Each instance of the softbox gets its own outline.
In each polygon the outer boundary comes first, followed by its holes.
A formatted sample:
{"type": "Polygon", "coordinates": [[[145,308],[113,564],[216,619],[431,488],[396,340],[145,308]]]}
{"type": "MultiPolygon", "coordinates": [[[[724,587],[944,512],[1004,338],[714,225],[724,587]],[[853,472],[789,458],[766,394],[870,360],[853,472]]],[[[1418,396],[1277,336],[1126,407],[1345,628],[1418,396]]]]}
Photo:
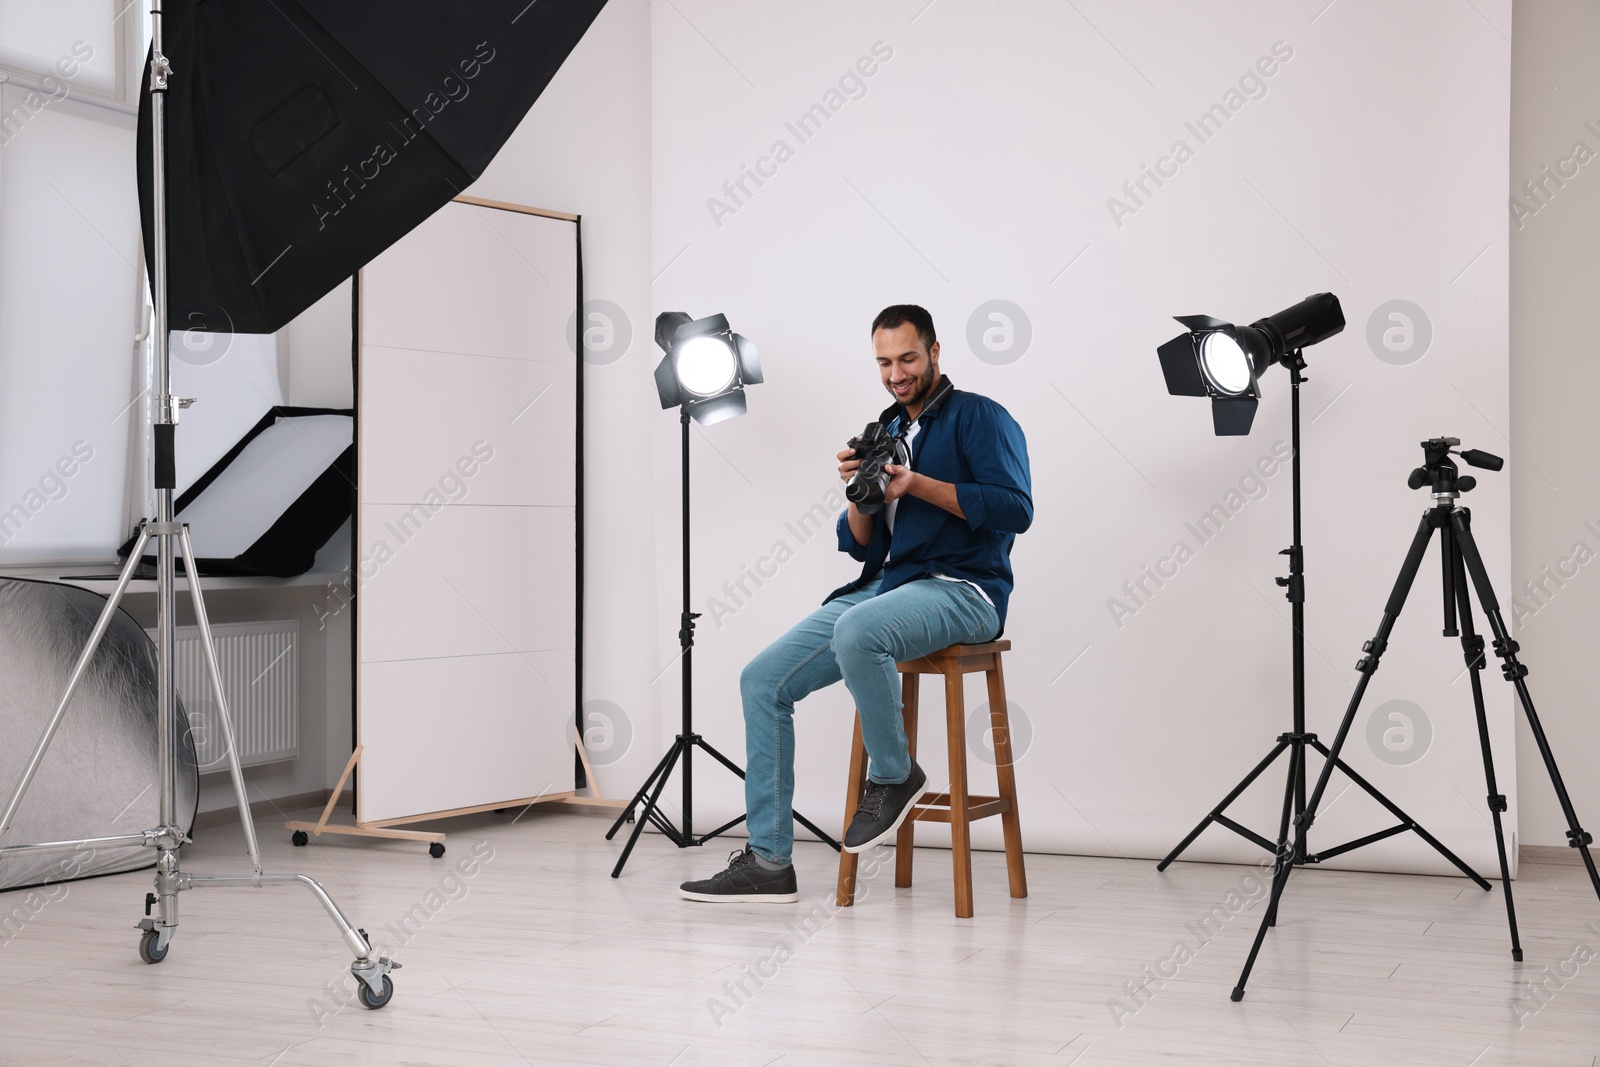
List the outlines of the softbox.
{"type": "MultiPolygon", "coordinates": [[[[278,406],[269,410],[250,431],[174,501],[176,521],[190,524],[197,569],[202,576],[265,576],[288,578],[310,571],[318,552],[353,514],[356,449],[353,438],[353,414],[350,410],[278,406]]],[[[125,558],[133,548],[136,537],[121,545],[118,553],[125,558]]],[[[155,566],[154,547],[146,552],[145,563],[155,566]]]]}
{"type": "MultiPolygon", "coordinates": [[[[481,0],[453,3],[419,0],[166,0],[163,49],[174,70],[166,93],[169,320],[174,329],[273,333],[471,184],[505,143],[604,5],[604,0],[481,0]]],[[[151,111],[147,63],[139,117],[139,184],[147,265],[152,264],[151,111]]]]}

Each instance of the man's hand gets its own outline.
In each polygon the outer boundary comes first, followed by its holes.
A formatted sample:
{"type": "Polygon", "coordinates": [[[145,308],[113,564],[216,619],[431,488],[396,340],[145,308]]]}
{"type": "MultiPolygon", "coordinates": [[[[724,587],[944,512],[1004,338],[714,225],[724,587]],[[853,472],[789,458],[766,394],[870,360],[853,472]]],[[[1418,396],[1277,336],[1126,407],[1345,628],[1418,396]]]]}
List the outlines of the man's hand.
{"type": "Polygon", "coordinates": [[[840,462],[838,470],[842,481],[849,482],[860,465],[861,460],[855,457],[855,450],[848,448],[838,453],[836,457],[840,462]]]}
{"type": "Polygon", "coordinates": [[[885,501],[892,501],[904,495],[910,495],[927,501],[961,518],[966,518],[959,502],[954,484],[941,481],[916,473],[906,466],[891,464],[883,468],[892,476],[885,490],[885,501]]]}
{"type": "MultiPolygon", "coordinates": [[[[859,546],[869,544],[874,524],[874,517],[861,514],[854,503],[850,503],[847,508],[847,522],[853,537],[859,546]]],[[[846,448],[835,455],[839,462],[839,473],[842,481],[848,483],[860,466],[861,460],[855,457],[855,450],[846,448]]]]}
{"type": "Polygon", "coordinates": [[[910,467],[893,464],[886,464],[883,470],[891,476],[884,491],[885,502],[896,500],[910,491],[913,483],[917,476],[910,467]]]}

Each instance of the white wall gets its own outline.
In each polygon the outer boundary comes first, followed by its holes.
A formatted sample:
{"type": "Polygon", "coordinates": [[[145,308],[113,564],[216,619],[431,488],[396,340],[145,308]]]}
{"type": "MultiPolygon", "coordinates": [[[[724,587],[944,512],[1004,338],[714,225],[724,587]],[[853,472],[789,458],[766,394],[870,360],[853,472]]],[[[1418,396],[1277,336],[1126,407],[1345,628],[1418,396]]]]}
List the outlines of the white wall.
{"type": "MultiPolygon", "coordinates": [[[[1595,716],[1593,654],[1600,608],[1600,580],[1593,560],[1600,547],[1600,480],[1589,435],[1600,375],[1589,317],[1600,276],[1594,254],[1600,219],[1600,80],[1589,53],[1600,34],[1600,9],[1577,0],[1518,2],[1513,37],[1519,53],[1511,68],[1512,123],[1510,181],[1518,206],[1511,220],[1511,423],[1516,447],[1512,451],[1512,589],[1502,590],[1507,613],[1519,616],[1514,633],[1531,672],[1529,685],[1583,825],[1592,832],[1600,822],[1600,783],[1593,771],[1600,744],[1600,720],[1595,716]],[[1544,180],[1544,190],[1536,201],[1521,186],[1544,180]],[[1561,185],[1545,176],[1546,167],[1568,171],[1561,185]]],[[[1518,779],[1524,842],[1564,846],[1567,826],[1526,725],[1518,734],[1518,779]]]]}
{"type": "MultiPolygon", "coordinates": [[[[1054,4],[819,3],[785,13],[728,0],[687,0],[653,9],[655,308],[723,312],[761,347],[768,382],[752,391],[750,416],[695,434],[695,597],[705,611],[715,596],[737,610],[719,626],[704,619],[697,654],[697,727],[722,748],[741,751],[738,668],[855,569],[825,535],[803,543],[784,526],[835,487],[833,453],[885,403],[870,360],[869,321],[882,305],[909,300],[929,306],[940,328],[946,373],[1008,406],[1029,436],[1038,517],[1013,554],[1018,583],[1010,620],[1009,694],[1034,735],[1018,771],[1030,849],[1157,856],[1171,846],[1290,726],[1287,606],[1272,581],[1289,538],[1287,471],[1203,546],[1185,529],[1287,434],[1287,375],[1273,371],[1252,437],[1214,439],[1205,402],[1166,396],[1154,348],[1178,331],[1167,315],[1202,312],[1248,321],[1324,289],[1342,297],[1349,328],[1309,353],[1305,445],[1310,725],[1329,739],[1357,676],[1352,667],[1379,614],[1426,499],[1404,488],[1422,438],[1451,433],[1493,451],[1507,422],[1506,193],[1509,4],[1396,3],[1054,4]],[[1434,336],[1424,357],[1403,367],[1380,360],[1366,338],[1369,317],[1394,298],[1423,307],[1434,336]],[[1010,364],[981,361],[967,341],[969,318],[993,299],[1012,301],[1031,326],[1031,346],[1010,364]],[[1184,539],[1196,556],[1119,627],[1106,602],[1184,539]],[[1204,144],[1186,127],[1277,47],[1271,75],[1204,144]],[[1137,201],[1120,190],[1182,138],[1195,155],[1137,201]],[[781,540],[796,554],[750,596],[723,591],[781,540]],[[824,128],[803,141],[788,124],[818,102],[837,106],[824,128]],[[769,176],[731,197],[724,186],[760,164],[769,176]],[[839,78],[877,48],[875,72],[860,83],[839,78]],[[793,158],[762,164],[782,140],[793,158]],[[1134,209],[1113,218],[1110,196],[1134,209]]],[[[1461,651],[1438,637],[1437,564],[1426,568],[1347,749],[1353,764],[1480,867],[1492,857],[1474,723],[1455,686],[1461,651]],[[1392,699],[1412,700],[1432,722],[1431,749],[1407,767],[1381,762],[1365,741],[1368,716],[1392,699]]],[[[851,703],[841,686],[799,708],[797,806],[823,825],[839,824],[851,703]]],[[[1508,577],[1509,481],[1500,474],[1473,494],[1481,543],[1496,581],[1508,577]]],[[[1322,847],[1384,826],[1376,806],[1351,793],[1317,823],[1322,847]]],[[[659,657],[675,652],[667,617],[676,600],[676,539],[667,524],[657,545],[659,657]]],[[[657,515],[677,516],[675,425],[653,420],[657,515]]],[[[1357,866],[1438,871],[1442,863],[1416,839],[1398,839],[1351,856],[1357,866]]],[[[709,772],[697,803],[707,824],[742,809],[737,782],[709,772]]],[[[1256,848],[1218,829],[1193,846],[1191,858],[1256,858],[1256,848]]],[[[1490,707],[1507,789],[1514,788],[1507,695],[1494,689],[1490,707]]],[[[1268,829],[1282,784],[1277,773],[1235,810],[1268,829]]]]}
{"type": "Polygon", "coordinates": [[[94,102],[66,86],[58,99],[15,80],[0,81],[0,559],[8,563],[107,558],[125,536],[125,491],[134,420],[139,418],[134,336],[139,327],[140,291],[137,201],[133,181],[135,116],[126,109],[94,102]]]}
{"type": "Polygon", "coordinates": [[[286,370],[284,391],[286,404],[296,406],[346,408],[353,406],[352,343],[352,284],[347,280],[298,316],[283,330],[286,370]]]}

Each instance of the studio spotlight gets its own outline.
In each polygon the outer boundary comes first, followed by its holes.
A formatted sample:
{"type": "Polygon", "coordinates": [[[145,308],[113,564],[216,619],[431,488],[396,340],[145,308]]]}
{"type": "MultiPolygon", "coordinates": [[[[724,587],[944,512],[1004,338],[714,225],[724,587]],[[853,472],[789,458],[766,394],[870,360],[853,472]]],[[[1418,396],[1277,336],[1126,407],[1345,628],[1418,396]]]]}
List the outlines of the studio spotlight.
{"type": "MultiPolygon", "coordinates": [[[[652,825],[679,848],[699,846],[733,828],[745,819],[744,814],[704,834],[695,833],[693,818],[693,756],[697,748],[742,779],[745,771],[694,731],[692,685],[694,632],[699,613],[691,611],[690,419],[707,426],[746,413],[745,387],[764,380],[754,344],[731,330],[724,314],[694,320],[684,312],[663,312],[657,317],[655,339],[665,354],[653,373],[663,409],[679,408],[681,468],[681,499],[682,607],[677,635],[681,652],[676,664],[681,676],[681,729],[670,748],[606,833],[608,841],[631,819],[636,823],[612,871],[612,878],[619,877],[646,824],[652,825]],[[681,765],[681,809],[675,825],[658,804],[671,773],[681,765]]],[[[795,819],[837,851],[840,844],[796,810],[795,819]]]]}
{"type": "Polygon", "coordinates": [[[1212,397],[1214,432],[1220,436],[1248,435],[1260,396],[1259,379],[1270,365],[1298,360],[1299,351],[1339,333],[1346,325],[1337,296],[1321,292],[1245,328],[1208,316],[1179,316],[1175,318],[1190,331],[1160,346],[1158,351],[1169,394],[1212,397]]]}
{"type": "MultiPolygon", "coordinates": [[[[1275,854],[1274,894],[1281,894],[1280,880],[1294,867],[1313,864],[1413,828],[1444,857],[1487,889],[1488,884],[1337,755],[1344,731],[1331,750],[1306,728],[1306,671],[1304,551],[1301,516],[1301,481],[1300,386],[1305,382],[1303,349],[1339,333],[1346,324],[1337,297],[1323,292],[1244,328],[1207,316],[1180,316],[1177,320],[1190,330],[1157,349],[1170,394],[1211,397],[1216,435],[1247,435],[1259,400],[1259,378],[1274,364],[1283,364],[1290,374],[1290,489],[1292,544],[1280,553],[1288,557],[1289,575],[1275,578],[1291,605],[1291,661],[1292,731],[1278,735],[1275,746],[1157,866],[1164,871],[1212,824],[1220,825],[1275,854]],[[1308,753],[1314,751],[1326,761],[1316,792],[1318,799],[1334,766],[1387,810],[1403,819],[1402,825],[1312,854],[1306,850],[1308,753]],[[1229,817],[1225,811],[1281,755],[1288,755],[1288,769],[1276,842],[1229,817]]],[[[1267,910],[1263,928],[1276,920],[1277,895],[1267,910]]],[[[1232,999],[1244,995],[1242,975],[1232,999]]],[[[1250,962],[1261,943],[1259,935],[1250,962]]]]}
{"type": "Polygon", "coordinates": [[[703,425],[710,425],[746,413],[744,386],[761,383],[763,379],[756,347],[744,337],[732,332],[724,314],[693,320],[684,312],[664,312],[656,318],[656,341],[665,353],[654,374],[663,410],[681,406],[687,415],[703,425]]]}

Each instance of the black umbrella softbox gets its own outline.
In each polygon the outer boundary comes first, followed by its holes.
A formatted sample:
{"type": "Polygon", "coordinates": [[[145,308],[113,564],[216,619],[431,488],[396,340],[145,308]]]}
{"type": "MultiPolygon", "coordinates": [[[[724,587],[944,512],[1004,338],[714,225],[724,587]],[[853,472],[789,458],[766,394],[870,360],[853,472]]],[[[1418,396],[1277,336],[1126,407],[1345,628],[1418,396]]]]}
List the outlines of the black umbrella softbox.
{"type": "MultiPolygon", "coordinates": [[[[602,8],[605,0],[475,0],[453,3],[419,0],[167,0],[163,49],[174,70],[166,93],[168,282],[171,328],[267,334],[281,327],[475,181],[511,134],[602,8]]],[[[147,265],[153,252],[148,64],[140,108],[139,183],[147,265]]]]}

